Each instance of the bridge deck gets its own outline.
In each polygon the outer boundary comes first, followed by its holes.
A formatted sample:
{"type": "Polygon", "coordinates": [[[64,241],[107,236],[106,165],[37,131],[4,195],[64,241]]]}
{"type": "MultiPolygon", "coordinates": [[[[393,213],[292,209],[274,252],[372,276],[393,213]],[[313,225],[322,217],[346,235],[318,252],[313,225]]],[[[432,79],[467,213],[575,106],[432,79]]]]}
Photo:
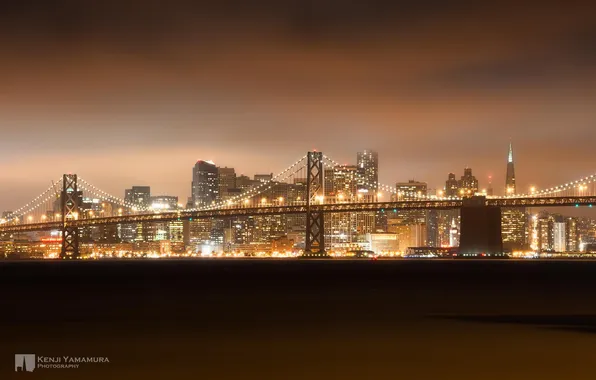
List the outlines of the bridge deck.
{"type": "MultiPolygon", "coordinates": [[[[243,208],[225,208],[195,211],[184,211],[164,213],[138,214],[98,218],[71,220],[66,222],[67,227],[80,227],[149,222],[165,222],[181,220],[251,216],[258,216],[288,214],[302,214],[307,212],[307,205],[289,205],[285,206],[251,207],[243,208]]],[[[423,201],[409,201],[387,202],[318,204],[310,206],[312,211],[321,211],[325,213],[358,212],[370,212],[401,210],[445,210],[462,208],[463,200],[425,200],[423,201]]],[[[547,197],[517,198],[492,198],[486,199],[485,204],[489,206],[506,207],[535,207],[568,206],[590,206],[596,203],[596,196],[585,196],[583,197],[547,197]]],[[[0,233],[39,231],[60,229],[64,226],[62,222],[47,222],[45,223],[19,224],[8,224],[0,226],[0,233]]]]}

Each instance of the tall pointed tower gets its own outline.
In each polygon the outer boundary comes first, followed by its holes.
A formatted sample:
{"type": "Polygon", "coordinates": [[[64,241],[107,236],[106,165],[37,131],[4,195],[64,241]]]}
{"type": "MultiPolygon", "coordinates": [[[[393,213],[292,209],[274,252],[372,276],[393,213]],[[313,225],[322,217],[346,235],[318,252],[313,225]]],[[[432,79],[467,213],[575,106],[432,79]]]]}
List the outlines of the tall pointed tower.
{"type": "MultiPolygon", "coordinates": [[[[523,250],[529,247],[528,243],[527,226],[528,220],[525,208],[501,208],[502,214],[501,224],[503,245],[506,250],[523,250]]],[[[516,195],[516,181],[514,167],[514,161],[512,145],[510,142],[507,163],[506,186],[506,195],[516,195]]]]}
{"type": "Polygon", "coordinates": [[[506,186],[506,195],[512,195],[516,193],[516,185],[514,164],[512,144],[510,141],[509,148],[508,159],[507,163],[506,186]]]}

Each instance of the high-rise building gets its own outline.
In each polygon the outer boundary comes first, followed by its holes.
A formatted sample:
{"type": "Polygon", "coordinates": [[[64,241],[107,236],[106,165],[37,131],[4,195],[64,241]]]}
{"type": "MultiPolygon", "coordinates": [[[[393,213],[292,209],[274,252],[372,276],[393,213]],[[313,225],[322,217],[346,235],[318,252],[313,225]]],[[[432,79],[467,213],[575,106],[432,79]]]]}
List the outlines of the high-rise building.
{"type": "Polygon", "coordinates": [[[566,219],[566,237],[567,251],[572,252],[579,252],[579,226],[578,219],[570,217],[566,219]]]}
{"type": "Polygon", "coordinates": [[[365,150],[362,152],[357,152],[357,165],[362,183],[359,183],[359,189],[365,189],[372,194],[376,194],[378,189],[378,175],[379,161],[377,152],[370,150],[365,150]]]}
{"type": "Polygon", "coordinates": [[[125,189],[125,200],[130,203],[134,204],[140,208],[145,208],[150,206],[150,199],[151,195],[150,186],[132,186],[131,189],[125,189]]]}
{"type": "MultiPolygon", "coordinates": [[[[352,165],[346,165],[344,166],[337,166],[333,168],[332,179],[333,180],[325,182],[331,182],[333,195],[341,198],[347,200],[357,197],[359,167],[352,165]]],[[[327,189],[325,189],[326,193],[327,189]]]]}
{"type": "Polygon", "coordinates": [[[516,182],[514,164],[512,144],[509,144],[509,149],[507,161],[506,184],[506,194],[510,194],[512,195],[516,193],[516,182]]]}
{"type": "Polygon", "coordinates": [[[219,199],[226,200],[230,198],[237,193],[232,189],[236,189],[236,174],[234,168],[230,168],[224,167],[225,168],[218,167],[218,181],[219,199]]]}
{"type": "MultiPolygon", "coordinates": [[[[124,224],[120,226],[121,239],[126,242],[141,241],[152,241],[153,232],[149,223],[139,223],[137,224],[124,224]]],[[[132,186],[131,188],[125,190],[125,201],[134,205],[141,210],[150,206],[151,191],[149,186],[132,186]]]]}
{"type": "Polygon", "coordinates": [[[428,192],[428,186],[426,182],[419,182],[414,180],[410,180],[407,182],[396,183],[396,192],[398,201],[407,200],[415,200],[426,196],[428,192]]]}
{"type": "MultiPolygon", "coordinates": [[[[325,215],[326,243],[328,247],[333,247],[339,244],[350,243],[358,239],[358,235],[362,231],[374,232],[374,215],[370,220],[370,213],[367,213],[368,217],[358,217],[358,213],[353,212],[351,213],[330,213],[325,215]]],[[[324,175],[325,195],[333,199],[338,202],[355,202],[360,201],[358,190],[360,170],[358,166],[352,165],[342,165],[326,169],[324,175]]]]}
{"type": "MultiPolygon", "coordinates": [[[[362,201],[371,202],[377,199],[378,190],[379,160],[377,152],[370,150],[365,150],[357,153],[357,159],[358,181],[357,187],[358,193],[357,197],[360,197],[362,201]]],[[[382,216],[382,223],[376,223],[379,218],[378,213],[372,212],[363,212],[356,215],[356,226],[357,234],[360,235],[375,232],[378,224],[380,228],[387,225],[385,216],[382,216]]],[[[357,239],[361,240],[362,236],[357,239]]]]}
{"type": "Polygon", "coordinates": [[[445,196],[452,197],[469,197],[474,195],[478,192],[479,186],[478,180],[476,178],[472,173],[472,168],[464,168],[464,175],[459,179],[461,180],[456,180],[456,177],[454,173],[449,173],[448,178],[446,182],[444,192],[445,196]]]}
{"type": "Polygon", "coordinates": [[[536,227],[536,247],[538,251],[543,252],[550,252],[554,251],[554,225],[556,221],[554,216],[550,214],[546,213],[541,213],[537,218],[535,223],[536,227]]]}
{"type": "MultiPolygon", "coordinates": [[[[424,234],[416,234],[419,238],[423,237],[424,240],[416,239],[416,245],[409,245],[419,247],[429,245],[429,241],[425,240],[429,237],[429,230],[432,230],[430,235],[433,240],[432,245],[436,239],[436,224],[429,228],[427,222],[429,213],[424,210],[395,210],[392,212],[387,213],[387,228],[389,232],[389,225],[392,230],[400,231],[400,238],[403,244],[403,231],[413,231],[424,230],[424,234]],[[409,227],[407,229],[399,228],[405,226],[409,227]]],[[[428,187],[427,183],[413,180],[407,182],[400,182],[395,184],[396,194],[395,200],[400,201],[404,201],[417,200],[428,195],[428,187]]],[[[413,244],[412,240],[407,244],[413,244]]]]}
{"type": "Polygon", "coordinates": [[[448,178],[446,182],[445,189],[445,195],[449,197],[455,197],[459,196],[459,184],[454,173],[449,173],[448,178]]]}
{"type": "Polygon", "coordinates": [[[464,168],[464,174],[458,182],[459,192],[459,196],[466,197],[473,196],[478,192],[479,186],[478,180],[473,176],[471,168],[464,168]]]}
{"type": "Polygon", "coordinates": [[[452,220],[449,232],[449,246],[451,247],[455,247],[459,246],[459,240],[460,234],[455,218],[452,220]]]}
{"type": "MultiPolygon", "coordinates": [[[[154,227],[154,241],[166,240],[182,242],[182,237],[183,221],[172,221],[170,222],[157,222],[153,223],[154,227]]],[[[159,212],[172,212],[178,210],[178,197],[176,196],[160,195],[162,196],[150,196],[150,206],[152,210],[159,212]]]]}
{"type": "MultiPolygon", "coordinates": [[[[527,249],[529,245],[528,227],[529,221],[525,208],[503,208],[501,213],[502,237],[504,248],[510,250],[523,249],[527,249]]],[[[514,166],[512,146],[510,143],[507,161],[506,186],[506,191],[507,195],[515,195],[516,191],[514,166]]]]}
{"type": "Polygon", "coordinates": [[[525,249],[528,247],[529,239],[528,232],[529,217],[526,213],[525,208],[502,208],[501,213],[501,222],[503,246],[509,250],[518,250],[525,249]]]}
{"type": "Polygon", "coordinates": [[[426,245],[430,247],[441,247],[440,232],[440,225],[439,220],[440,222],[439,216],[440,214],[438,210],[428,210],[426,214],[426,232],[427,240],[426,245]]]}
{"type": "Polygon", "coordinates": [[[553,227],[554,243],[554,252],[564,252],[567,250],[566,243],[566,226],[565,222],[555,222],[553,227]]]}
{"type": "MultiPolygon", "coordinates": [[[[428,193],[428,183],[411,180],[407,182],[396,183],[396,197],[397,201],[408,201],[420,199],[422,197],[426,197],[428,193]]],[[[388,218],[401,220],[401,224],[406,225],[425,224],[426,212],[423,210],[399,210],[396,212],[389,214],[388,218]]]]}
{"type": "Polygon", "coordinates": [[[219,190],[218,175],[218,171],[216,165],[211,161],[198,160],[193,169],[192,192],[192,199],[194,207],[202,207],[207,206],[214,202],[218,199],[219,190]]]}

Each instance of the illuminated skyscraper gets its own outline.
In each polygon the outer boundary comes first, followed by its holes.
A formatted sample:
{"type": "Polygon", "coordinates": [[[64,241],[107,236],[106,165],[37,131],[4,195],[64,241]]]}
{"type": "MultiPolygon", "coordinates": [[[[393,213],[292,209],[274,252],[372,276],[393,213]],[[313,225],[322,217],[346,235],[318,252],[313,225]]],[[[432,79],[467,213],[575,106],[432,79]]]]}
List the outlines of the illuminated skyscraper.
{"type": "MultiPolygon", "coordinates": [[[[527,236],[528,226],[528,217],[525,208],[502,208],[502,236],[504,248],[511,250],[524,249],[528,248],[529,244],[529,236],[527,236]]],[[[516,195],[516,190],[514,165],[512,146],[510,142],[507,162],[506,185],[506,195],[516,195]]]]}
{"type": "Polygon", "coordinates": [[[459,230],[455,219],[456,218],[452,219],[449,236],[449,246],[454,247],[460,246],[459,245],[459,230]]]}
{"type": "Polygon", "coordinates": [[[478,181],[475,176],[473,176],[471,168],[464,168],[464,174],[458,182],[459,190],[458,196],[467,197],[475,195],[478,191],[479,185],[478,181]]]}
{"type": "Polygon", "coordinates": [[[448,178],[445,185],[445,196],[458,197],[467,197],[475,195],[478,191],[479,184],[477,179],[472,173],[472,168],[464,168],[464,174],[460,180],[456,180],[456,177],[454,173],[449,173],[448,178]]]}
{"type": "Polygon", "coordinates": [[[454,197],[459,196],[459,186],[458,182],[454,173],[449,173],[448,178],[446,182],[445,189],[445,195],[449,197],[454,197]]]}
{"type": "Polygon", "coordinates": [[[236,194],[232,191],[236,188],[236,174],[234,168],[230,168],[224,167],[225,168],[218,167],[218,195],[220,200],[226,200],[230,198],[236,194]]]}
{"type": "Polygon", "coordinates": [[[579,236],[578,219],[569,217],[566,221],[566,237],[567,251],[571,252],[575,252],[579,251],[579,236]]]}
{"type": "Polygon", "coordinates": [[[565,222],[555,222],[553,230],[554,240],[554,252],[566,252],[566,226],[565,222]]]}
{"type": "Polygon", "coordinates": [[[214,202],[218,197],[219,192],[218,173],[218,169],[212,161],[208,161],[198,160],[193,169],[192,192],[192,200],[194,207],[198,207],[207,206],[214,202]]]}
{"type": "Polygon", "coordinates": [[[516,194],[516,183],[514,165],[513,152],[512,148],[512,144],[510,142],[509,148],[507,164],[506,183],[506,194],[516,194]]]}
{"type": "Polygon", "coordinates": [[[150,200],[151,194],[149,186],[132,186],[132,189],[125,189],[125,200],[130,203],[139,206],[139,208],[144,208],[150,206],[150,200]]]}
{"type": "Polygon", "coordinates": [[[368,192],[372,194],[376,194],[378,187],[378,168],[379,166],[378,153],[374,151],[370,150],[365,150],[362,152],[357,152],[357,166],[362,179],[360,185],[359,183],[359,188],[368,190],[368,192]]]}
{"type": "MultiPolygon", "coordinates": [[[[153,231],[151,223],[140,223],[136,224],[126,224],[121,226],[121,238],[125,241],[153,241],[153,231]]],[[[139,208],[137,209],[143,209],[150,206],[150,202],[151,194],[149,186],[132,186],[131,189],[125,189],[125,201],[133,204],[139,208]]]]}

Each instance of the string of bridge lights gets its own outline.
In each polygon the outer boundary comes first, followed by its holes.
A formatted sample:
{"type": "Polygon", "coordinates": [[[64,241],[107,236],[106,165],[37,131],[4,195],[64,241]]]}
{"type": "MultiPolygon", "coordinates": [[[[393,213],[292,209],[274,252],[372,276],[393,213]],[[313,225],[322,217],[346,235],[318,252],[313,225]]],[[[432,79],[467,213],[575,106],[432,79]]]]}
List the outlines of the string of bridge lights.
{"type": "Polygon", "coordinates": [[[92,189],[87,187],[83,184],[78,184],[78,187],[83,190],[91,194],[92,195],[99,197],[102,201],[105,201],[110,202],[119,206],[126,207],[132,207],[127,204],[126,204],[119,199],[117,198],[113,198],[103,199],[104,195],[101,194],[92,189]]]}
{"type": "Polygon", "coordinates": [[[565,184],[538,191],[532,192],[529,194],[524,194],[517,197],[534,197],[547,195],[578,188],[580,191],[587,190],[587,185],[596,182],[596,175],[590,175],[575,181],[572,181],[565,184]]]}
{"type": "MultiPolygon", "coordinates": [[[[27,209],[24,210],[17,215],[13,214],[10,219],[6,219],[5,223],[10,223],[16,220],[18,220],[19,216],[23,216],[29,214],[42,206],[46,205],[46,203],[56,198],[55,194],[51,194],[45,198],[41,198],[37,197],[37,203],[32,205],[27,209]]],[[[29,204],[33,203],[33,201],[29,203],[29,204]]]]}
{"type": "MultiPolygon", "coordinates": [[[[105,196],[104,200],[112,201],[116,203],[121,206],[143,210],[146,209],[125,200],[121,198],[116,197],[98,188],[84,179],[78,176],[79,181],[93,189],[86,188],[87,191],[91,192],[95,191],[95,195],[101,198],[105,196]]],[[[80,183],[78,187],[83,187],[80,183]]]]}
{"type": "Polygon", "coordinates": [[[197,208],[186,209],[185,211],[193,212],[198,211],[215,209],[230,204],[238,202],[242,202],[259,194],[266,190],[270,189],[273,182],[279,182],[279,180],[284,180],[295,174],[299,171],[304,169],[303,166],[291,173],[287,173],[291,170],[302,163],[306,159],[306,155],[305,155],[278,174],[274,176],[269,180],[264,182],[257,186],[249,189],[243,193],[233,197],[228,200],[219,202],[213,205],[197,208]]]}
{"type": "MultiPolygon", "coordinates": [[[[238,202],[242,202],[254,197],[267,190],[271,189],[274,182],[278,182],[283,181],[306,168],[301,164],[308,157],[305,155],[275,176],[255,187],[249,189],[243,193],[233,197],[226,201],[222,201],[210,206],[198,208],[187,209],[184,211],[196,211],[213,209],[238,202]],[[293,171],[298,165],[302,166],[293,171]]],[[[54,193],[46,195],[53,190],[63,182],[61,177],[44,191],[26,204],[13,212],[10,218],[1,220],[2,223],[10,223],[22,216],[34,211],[54,198],[60,195],[54,193]]],[[[594,174],[565,184],[521,195],[506,195],[505,198],[528,197],[538,197],[570,190],[577,189],[581,191],[586,190],[588,184],[592,184],[596,182],[596,174],[594,174]]],[[[98,188],[81,177],[77,177],[81,183],[77,184],[83,189],[102,199],[113,202],[121,206],[137,209],[139,209],[139,206],[120,198],[114,196],[98,188]]],[[[358,182],[369,187],[378,188],[393,194],[398,194],[397,190],[393,187],[377,182],[368,181],[362,174],[355,172],[347,172],[353,182],[356,176],[358,182]]],[[[327,164],[331,164],[336,167],[344,168],[348,165],[343,165],[328,156],[322,155],[327,164]]],[[[458,197],[441,197],[424,195],[420,195],[419,198],[446,199],[461,199],[458,197]]]]}
{"type": "Polygon", "coordinates": [[[56,195],[52,194],[44,199],[44,197],[47,193],[53,190],[55,186],[61,183],[62,178],[60,178],[44,191],[33,199],[23,206],[13,211],[11,217],[7,218],[4,223],[10,223],[19,217],[29,213],[35,210],[45,203],[52,199],[56,195]]]}
{"type": "Polygon", "coordinates": [[[113,197],[107,197],[96,190],[86,186],[86,185],[82,184],[78,184],[78,187],[91,195],[95,196],[102,200],[102,201],[106,201],[114,203],[120,206],[130,207],[127,202],[124,202],[120,199],[113,197]]]}

